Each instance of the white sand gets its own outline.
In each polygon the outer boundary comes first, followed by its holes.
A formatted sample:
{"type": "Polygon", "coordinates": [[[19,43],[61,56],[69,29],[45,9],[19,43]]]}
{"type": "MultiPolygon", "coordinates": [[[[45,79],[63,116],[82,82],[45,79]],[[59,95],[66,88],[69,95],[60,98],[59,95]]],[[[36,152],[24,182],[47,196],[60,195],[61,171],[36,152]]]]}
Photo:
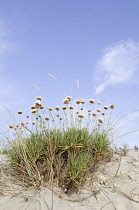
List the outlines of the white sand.
{"type": "MultiPolygon", "coordinates": [[[[131,151],[126,157],[115,155],[112,161],[108,163],[104,164],[104,162],[97,172],[95,172],[95,175],[91,174],[86,183],[83,189],[80,189],[78,194],[73,194],[69,196],[61,192],[61,199],[55,192],[52,197],[52,192],[50,189],[46,188],[38,192],[32,191],[27,191],[18,186],[7,184],[9,182],[5,181],[5,185],[9,185],[4,189],[0,186],[1,191],[0,194],[0,210],[63,210],[111,210],[115,209],[120,210],[139,210],[139,152],[131,151]],[[97,194],[94,196],[94,192],[97,194]]],[[[0,158],[0,162],[1,166],[6,164],[6,157],[1,155],[0,158]]]]}

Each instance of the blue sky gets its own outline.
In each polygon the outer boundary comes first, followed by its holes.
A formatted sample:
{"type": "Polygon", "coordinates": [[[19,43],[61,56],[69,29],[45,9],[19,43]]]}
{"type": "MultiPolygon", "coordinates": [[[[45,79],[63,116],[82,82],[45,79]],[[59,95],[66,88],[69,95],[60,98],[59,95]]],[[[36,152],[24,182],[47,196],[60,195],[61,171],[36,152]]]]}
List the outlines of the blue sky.
{"type": "MultiPolygon", "coordinates": [[[[37,85],[42,91],[50,106],[60,105],[61,100],[65,97],[58,83],[53,78],[46,74],[48,72],[58,78],[68,94],[77,99],[77,77],[80,84],[80,97],[87,99],[92,98],[101,100],[104,105],[114,103],[116,107],[114,111],[114,115],[120,117],[126,115],[121,119],[119,134],[139,129],[139,59],[139,0],[104,0],[42,0],[38,1],[30,0],[1,0],[0,3],[0,103],[16,114],[17,110],[22,109],[24,112],[29,113],[29,108],[34,102],[36,96],[41,95],[38,90],[33,84],[37,85]],[[97,96],[94,86],[95,84],[97,88],[97,96]],[[108,98],[106,101],[106,94],[108,98]]],[[[135,144],[139,145],[139,131],[122,137],[121,142],[126,142],[132,146],[135,144]]],[[[4,121],[1,115],[0,123],[1,125],[1,132],[4,127],[4,121]]],[[[0,110],[2,116],[7,116],[1,105],[0,110]]]]}

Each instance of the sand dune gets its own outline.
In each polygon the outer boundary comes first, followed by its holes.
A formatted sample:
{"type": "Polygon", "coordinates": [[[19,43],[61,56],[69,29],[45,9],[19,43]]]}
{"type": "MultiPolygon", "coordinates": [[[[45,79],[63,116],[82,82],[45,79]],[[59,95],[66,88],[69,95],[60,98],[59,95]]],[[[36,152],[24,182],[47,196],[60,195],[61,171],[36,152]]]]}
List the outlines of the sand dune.
{"type": "Polygon", "coordinates": [[[32,190],[26,190],[20,186],[12,183],[12,178],[10,174],[7,177],[5,170],[9,171],[6,160],[6,156],[2,155],[0,157],[0,167],[4,169],[1,170],[0,189],[0,210],[48,210],[102,210],[114,210],[112,209],[121,210],[139,210],[139,152],[134,151],[130,151],[127,156],[114,155],[111,161],[106,163],[102,162],[102,163],[97,170],[92,172],[86,181],[83,188],[78,190],[80,191],[69,195],[65,194],[64,191],[54,187],[53,191],[46,186],[46,187],[38,191],[32,190]]]}

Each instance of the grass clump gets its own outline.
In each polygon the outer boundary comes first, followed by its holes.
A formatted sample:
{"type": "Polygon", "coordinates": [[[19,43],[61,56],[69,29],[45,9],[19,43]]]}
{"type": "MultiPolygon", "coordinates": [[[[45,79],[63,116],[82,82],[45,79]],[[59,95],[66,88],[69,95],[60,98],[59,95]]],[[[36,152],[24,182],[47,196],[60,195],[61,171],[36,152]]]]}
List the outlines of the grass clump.
{"type": "Polygon", "coordinates": [[[121,149],[123,156],[126,156],[130,149],[129,150],[129,145],[127,143],[123,143],[125,144],[122,144],[122,148],[121,149]]]}
{"type": "MultiPolygon", "coordinates": [[[[9,159],[12,166],[17,172],[19,174],[20,180],[27,187],[32,186],[38,188],[48,183],[51,184],[56,183],[59,187],[65,186],[66,191],[72,190],[81,186],[87,176],[98,161],[110,155],[111,155],[111,145],[112,141],[111,137],[111,133],[113,126],[110,120],[111,110],[116,107],[113,105],[101,107],[101,101],[95,103],[94,99],[90,99],[87,101],[80,99],[73,101],[71,96],[67,96],[63,101],[63,106],[57,106],[54,108],[42,106],[42,99],[39,95],[36,99],[35,104],[31,106],[32,119],[28,122],[22,122],[22,110],[18,111],[19,119],[19,123],[14,125],[9,125],[9,131],[14,133],[12,140],[9,141],[8,154],[9,159]],[[85,106],[88,101],[89,104],[86,110],[85,106]]],[[[27,118],[31,119],[28,115],[27,118]]]]}

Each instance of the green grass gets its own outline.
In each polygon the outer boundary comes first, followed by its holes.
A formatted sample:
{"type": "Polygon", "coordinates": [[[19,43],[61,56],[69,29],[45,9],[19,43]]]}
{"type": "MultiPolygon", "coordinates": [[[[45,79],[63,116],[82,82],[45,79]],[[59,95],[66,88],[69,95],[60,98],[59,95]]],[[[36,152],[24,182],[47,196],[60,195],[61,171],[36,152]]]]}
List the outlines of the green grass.
{"type": "Polygon", "coordinates": [[[122,144],[122,146],[121,150],[124,156],[126,156],[130,149],[129,150],[129,145],[127,143],[123,143],[125,144],[122,144]]]}
{"type": "Polygon", "coordinates": [[[22,122],[22,111],[19,112],[19,124],[9,124],[9,133],[7,138],[9,138],[11,132],[12,137],[10,137],[8,145],[7,155],[12,166],[18,173],[18,177],[20,181],[24,186],[28,187],[32,186],[36,188],[49,184],[57,183],[61,188],[64,184],[68,190],[80,187],[92,169],[101,159],[111,155],[111,145],[112,141],[111,137],[112,127],[110,118],[112,109],[114,109],[114,105],[106,106],[103,107],[100,102],[94,102],[93,99],[86,101],[82,99],[74,100],[68,95],[63,101],[63,106],[53,108],[43,106],[41,97],[37,97],[37,100],[34,105],[34,108],[31,107],[32,116],[28,122],[22,122]]]}

